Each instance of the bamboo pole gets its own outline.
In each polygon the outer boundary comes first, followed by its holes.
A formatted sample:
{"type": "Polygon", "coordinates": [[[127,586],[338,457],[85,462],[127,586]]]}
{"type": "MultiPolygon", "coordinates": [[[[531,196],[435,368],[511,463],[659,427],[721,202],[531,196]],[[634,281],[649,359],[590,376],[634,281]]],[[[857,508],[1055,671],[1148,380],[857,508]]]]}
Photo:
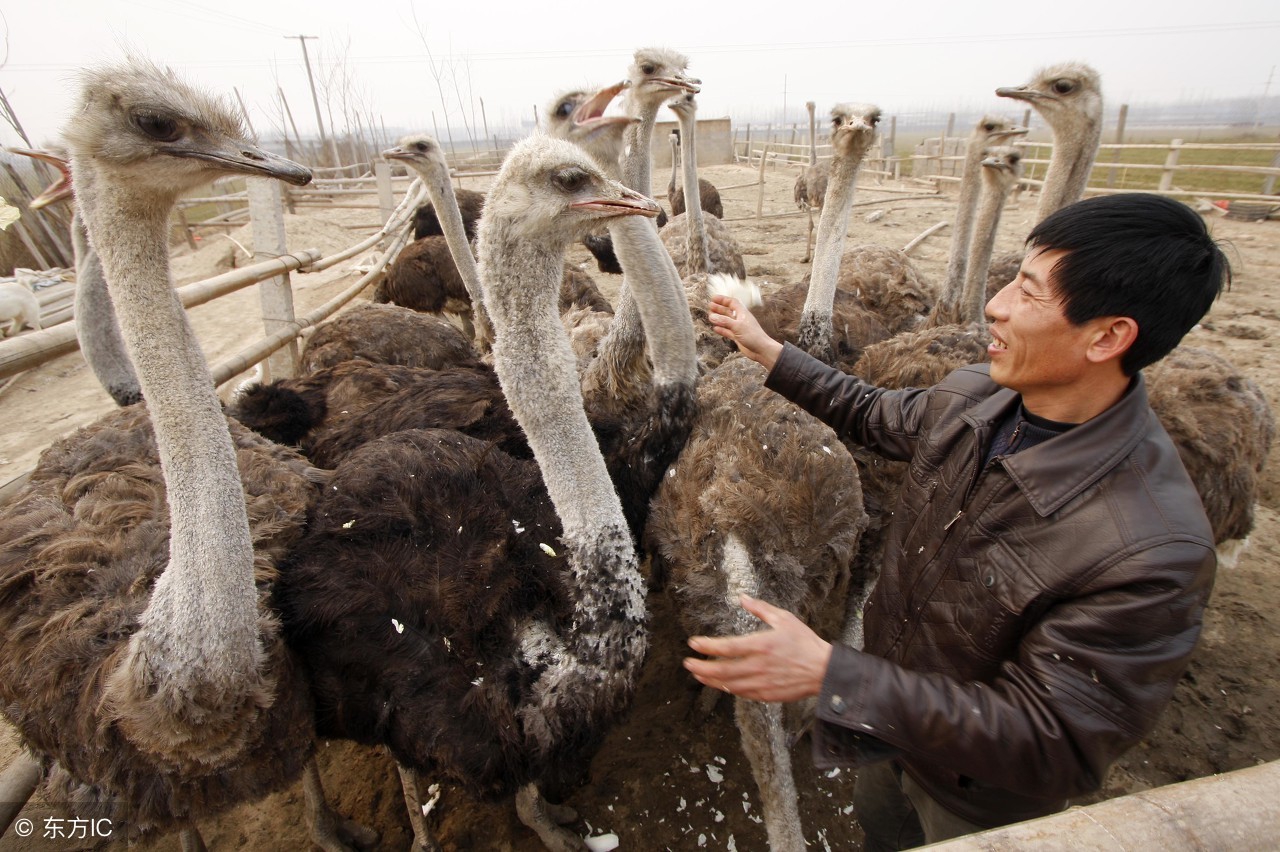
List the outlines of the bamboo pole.
{"type": "Polygon", "coordinates": [[[762,219],[764,190],[765,183],[764,181],[765,165],[769,148],[767,142],[761,152],[758,181],[759,187],[759,191],[757,196],[756,219],[762,219]]]}
{"type": "MultiPolygon", "coordinates": [[[[294,270],[320,261],[320,253],[315,249],[308,249],[236,270],[179,288],[177,292],[185,308],[192,308],[286,270],[294,270]]],[[[74,324],[66,324],[39,331],[35,331],[0,341],[0,380],[78,349],[78,343],[74,324]]]]}

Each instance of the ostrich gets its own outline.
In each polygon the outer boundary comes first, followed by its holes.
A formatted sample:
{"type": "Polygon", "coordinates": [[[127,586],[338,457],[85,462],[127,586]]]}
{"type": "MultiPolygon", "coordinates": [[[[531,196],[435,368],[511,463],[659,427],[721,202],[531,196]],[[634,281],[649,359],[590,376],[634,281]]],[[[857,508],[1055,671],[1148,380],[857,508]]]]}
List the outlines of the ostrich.
{"type": "MultiPolygon", "coordinates": [[[[659,232],[678,269],[687,275],[701,272],[709,274],[727,274],[743,281],[747,277],[741,251],[728,228],[716,217],[707,213],[700,203],[688,207],[682,214],[673,217],[659,232]]],[[[681,130],[685,192],[690,201],[701,192],[696,167],[696,102],[693,93],[686,93],[667,104],[676,114],[681,130]]]]}
{"type": "MultiPolygon", "coordinates": [[[[80,351],[101,385],[118,405],[125,406],[141,401],[141,390],[136,373],[126,351],[99,260],[89,240],[82,218],[77,210],[73,213],[70,228],[76,272],[76,284],[74,314],[80,351]]],[[[65,157],[53,152],[21,148],[8,149],[48,163],[59,171],[60,178],[31,202],[28,208],[36,210],[57,202],[73,198],[73,185],[69,164],[65,157]]]]}
{"type": "MultiPolygon", "coordinates": [[[[621,178],[622,139],[606,129],[613,125],[634,123],[639,119],[629,116],[604,116],[603,112],[617,95],[628,86],[625,80],[612,86],[597,90],[574,89],[557,95],[546,109],[548,133],[559,138],[575,141],[589,153],[611,178],[621,178]]],[[[622,274],[622,270],[612,246],[611,238],[605,229],[586,236],[582,242],[595,258],[599,271],[611,274],[622,274]]],[[[666,212],[660,210],[656,225],[660,228],[667,222],[666,212]]]]}
{"type": "Polygon", "coordinates": [[[831,143],[833,148],[830,179],[819,222],[812,273],[808,285],[802,282],[783,289],[771,297],[760,313],[762,325],[828,363],[854,359],[868,343],[888,336],[883,324],[862,305],[854,295],[837,287],[840,259],[855,191],[857,174],[864,156],[872,143],[881,112],[875,106],[845,103],[833,106],[831,143]]]}
{"type": "Polygon", "coordinates": [[[223,174],[275,177],[301,186],[310,180],[309,170],[253,146],[245,137],[236,111],[147,62],[134,61],[84,72],[79,106],[66,131],[82,218],[101,260],[124,339],[148,404],[123,408],[47,449],[26,487],[0,516],[0,635],[0,707],[45,769],[52,800],[74,803],[76,816],[109,818],[134,833],[178,827],[188,848],[203,849],[194,820],[285,787],[303,774],[315,839],[328,850],[345,849],[349,840],[372,841],[368,831],[337,822],[324,805],[314,762],[313,704],[301,666],[284,644],[271,601],[282,555],[299,539],[314,492],[304,460],[245,431],[223,417],[208,369],[170,281],[167,244],[168,216],[179,194],[223,174]]]}
{"type": "Polygon", "coordinates": [[[973,235],[973,219],[979,196],[981,160],[988,148],[1027,131],[999,118],[984,116],[976,125],[968,141],[945,279],[939,291],[918,272],[911,260],[904,252],[881,245],[865,244],[848,249],[841,258],[837,289],[853,294],[883,324],[888,335],[893,336],[924,326],[963,322],[959,305],[963,291],[970,243],[973,235]]]}
{"type": "Polygon", "coordinates": [[[983,180],[979,172],[985,172],[981,164],[989,146],[1004,146],[1009,140],[1027,134],[1027,128],[1015,125],[1000,117],[985,115],[976,123],[967,143],[945,276],[936,302],[927,322],[931,324],[961,323],[982,320],[981,303],[976,310],[962,308],[970,246],[975,232],[974,219],[983,180]]]}
{"type": "MultiPolygon", "coordinates": [[[[672,170],[668,186],[668,197],[672,216],[678,216],[686,210],[685,193],[682,183],[677,183],[677,178],[681,171],[680,132],[674,129],[669,136],[671,151],[672,170]]],[[[718,190],[710,181],[698,177],[699,194],[702,210],[720,219],[724,217],[722,201],[718,190]]]]}
{"type": "Polygon", "coordinates": [[[821,211],[826,193],[831,169],[830,162],[819,162],[817,154],[816,137],[815,101],[807,101],[806,106],[809,118],[809,159],[806,167],[797,177],[794,189],[794,198],[798,207],[808,214],[808,227],[806,241],[806,253],[801,263],[811,262],[814,228],[812,211],[816,208],[821,211]]]}
{"type": "MultiPolygon", "coordinates": [[[[1054,143],[1050,163],[1042,185],[1036,216],[1037,223],[1057,210],[1082,198],[1100,145],[1103,104],[1100,75],[1092,68],[1082,63],[1068,62],[1048,67],[1037,72],[1028,83],[1014,87],[1002,87],[995,90],[997,95],[1027,102],[1045,119],[1052,129],[1054,143]]],[[[1001,257],[992,263],[987,288],[989,298],[1017,275],[1022,257],[1019,253],[1001,257]]]]}
{"type": "Polygon", "coordinates": [[[418,239],[403,249],[375,290],[373,302],[389,302],[429,313],[447,312],[459,317],[464,333],[474,339],[479,350],[486,353],[491,345],[491,335],[485,318],[481,286],[459,206],[450,181],[448,166],[437,140],[425,135],[412,135],[402,138],[397,146],[382,152],[385,159],[402,161],[419,175],[441,220],[443,236],[418,239]]]}
{"type": "MultiPolygon", "coordinates": [[[[418,772],[441,773],[481,795],[500,796],[516,791],[518,811],[551,850],[580,849],[582,841],[551,821],[535,785],[573,770],[599,743],[605,724],[627,706],[647,644],[642,582],[631,537],[585,412],[571,353],[558,324],[557,298],[565,248],[602,219],[657,213],[656,204],[608,179],[588,156],[564,141],[537,135],[514,146],[490,190],[479,230],[479,259],[490,315],[495,327],[494,367],[511,408],[527,435],[537,463],[518,461],[486,443],[445,430],[410,430],[359,447],[335,472],[307,539],[296,553],[280,597],[291,642],[304,651],[316,691],[318,725],[325,734],[387,744],[402,768],[408,802],[416,803],[418,772]]],[[[412,808],[418,847],[432,846],[420,812],[412,808]]]]}
{"type": "MultiPolygon", "coordinates": [[[[746,634],[758,628],[758,623],[741,609],[738,598],[743,592],[794,611],[828,639],[842,634],[850,585],[849,567],[866,521],[857,469],[850,454],[829,427],[764,387],[764,369],[736,354],[698,382],[698,416],[689,439],[655,495],[645,536],[658,576],[664,579],[678,610],[682,628],[690,635],[746,634]]],[[[770,850],[805,850],[782,705],[735,699],[735,720],[760,793],[770,850]]]]}
{"type": "MultiPolygon", "coordinates": [[[[474,241],[477,224],[484,204],[484,193],[463,188],[456,188],[454,193],[463,222],[467,243],[474,241]]],[[[414,220],[414,239],[418,240],[429,236],[444,236],[445,232],[433,202],[428,202],[416,208],[414,220]]]]}

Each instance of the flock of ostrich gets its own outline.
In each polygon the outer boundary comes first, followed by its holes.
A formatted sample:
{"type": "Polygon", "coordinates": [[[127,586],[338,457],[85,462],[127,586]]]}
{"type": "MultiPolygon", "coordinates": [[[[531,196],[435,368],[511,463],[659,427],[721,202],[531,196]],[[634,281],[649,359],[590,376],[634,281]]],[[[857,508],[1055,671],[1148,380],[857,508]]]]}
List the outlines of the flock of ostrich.
{"type": "MultiPolygon", "coordinates": [[[[169,277],[168,217],[180,194],[228,173],[306,184],[309,170],[256,147],[227,103],[140,59],[82,72],[80,99],[63,134],[74,187],[78,333],[85,356],[120,408],[46,450],[28,484],[0,512],[0,705],[53,799],[138,835],[181,831],[183,849],[203,850],[198,821],[302,781],[312,840],[328,852],[369,847],[377,836],[327,805],[316,744],[338,738],[388,749],[398,765],[417,850],[440,848],[422,808],[430,781],[443,777],[484,798],[512,797],[520,819],[555,852],[588,848],[572,826],[578,815],[542,794],[580,782],[610,723],[629,710],[649,641],[648,598],[668,594],[686,635],[746,633],[760,626],[736,604],[742,592],[794,611],[827,638],[862,646],[861,606],[877,576],[882,530],[905,467],[876,459],[764,387],[765,373],[711,330],[705,308],[713,293],[731,293],[753,307],[768,331],[883,387],[929,386],[958,366],[986,359],[986,295],[1012,277],[1008,258],[992,257],[997,221],[1020,175],[1019,126],[984,116],[969,136],[945,281],[929,282],[902,252],[876,245],[844,246],[860,166],[877,132],[878,108],[853,102],[830,107],[830,160],[811,154],[795,185],[796,204],[810,213],[811,275],[765,290],[750,279],[714,186],[697,175],[695,101],[701,85],[675,50],[641,48],[620,84],[556,94],[540,132],[514,145],[486,194],[454,190],[442,148],[429,136],[409,136],[383,155],[415,171],[432,201],[371,298],[321,326],[308,338],[298,376],[244,388],[224,407],[169,277]],[[653,127],[664,105],[677,115],[668,215],[652,198],[653,127]],[[579,241],[624,282],[613,304],[564,256],[579,241]]],[[[1179,447],[1224,552],[1250,532],[1257,479],[1275,430],[1270,408],[1256,385],[1218,354],[1182,347],[1148,372],[1151,403],[1179,447]]],[[[1055,134],[1036,220],[1082,197],[1102,132],[1101,79],[1085,64],[1061,63],[996,93],[1034,106],[1055,134]]],[[[770,849],[806,849],[791,763],[796,709],[735,698],[735,722],[757,783],[770,849]]]]}

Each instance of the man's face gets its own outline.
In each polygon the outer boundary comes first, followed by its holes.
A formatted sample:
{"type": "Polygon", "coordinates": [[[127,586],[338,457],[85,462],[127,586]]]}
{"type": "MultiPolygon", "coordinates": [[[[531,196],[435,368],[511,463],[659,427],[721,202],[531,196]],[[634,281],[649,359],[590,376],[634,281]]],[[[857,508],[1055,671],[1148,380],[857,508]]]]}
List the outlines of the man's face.
{"type": "Polygon", "coordinates": [[[993,342],[988,348],[991,378],[1001,385],[1021,393],[1025,398],[1052,399],[1056,393],[1080,382],[1088,365],[1086,353],[1095,331],[1090,323],[1077,327],[1067,320],[1051,274],[1053,267],[1067,253],[1061,250],[1033,251],[1023,259],[1018,276],[997,293],[986,305],[993,342]]]}

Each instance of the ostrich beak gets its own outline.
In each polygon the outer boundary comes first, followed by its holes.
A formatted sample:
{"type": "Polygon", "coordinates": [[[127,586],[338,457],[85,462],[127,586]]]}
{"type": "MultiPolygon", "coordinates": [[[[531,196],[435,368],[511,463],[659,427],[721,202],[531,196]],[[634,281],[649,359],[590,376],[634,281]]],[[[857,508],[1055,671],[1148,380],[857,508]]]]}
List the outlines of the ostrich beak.
{"type": "Polygon", "coordinates": [[[1016,87],[1000,87],[995,90],[996,96],[1007,97],[1027,101],[1034,101],[1042,99],[1055,99],[1047,93],[1025,86],[1018,86],[1016,87]]]}
{"type": "Polygon", "coordinates": [[[1015,126],[992,134],[992,139],[999,140],[1003,140],[1016,137],[1024,136],[1029,132],[1029,128],[1019,126],[1015,126]]]}
{"type": "Polygon", "coordinates": [[[640,215],[656,219],[660,209],[655,201],[612,180],[609,187],[618,191],[616,195],[600,195],[572,203],[571,208],[596,213],[601,218],[631,215],[640,215]]]}
{"type": "Polygon", "coordinates": [[[170,145],[164,151],[171,156],[201,160],[214,164],[221,169],[253,176],[274,178],[296,186],[307,185],[313,177],[310,169],[284,157],[268,152],[243,140],[214,140],[206,138],[196,142],[170,145]]]}
{"type": "Polygon", "coordinates": [[[590,98],[578,105],[571,115],[571,119],[575,126],[593,132],[607,125],[618,124],[625,126],[638,122],[638,118],[624,115],[604,116],[603,114],[615,97],[629,85],[626,81],[622,81],[599,91],[590,98]]]}
{"type": "Polygon", "coordinates": [[[681,92],[686,92],[692,94],[700,94],[701,79],[689,77],[681,74],[676,76],[652,78],[646,82],[681,92]]]}
{"type": "Polygon", "coordinates": [[[413,155],[401,147],[397,146],[381,152],[381,156],[385,159],[392,160],[409,160],[413,159],[413,155]]]}
{"type": "Polygon", "coordinates": [[[46,151],[16,147],[7,147],[10,152],[30,157],[50,164],[57,168],[60,174],[60,178],[31,200],[27,207],[31,210],[37,210],[62,200],[72,197],[73,193],[72,176],[70,170],[69,163],[63,158],[46,151]]]}

